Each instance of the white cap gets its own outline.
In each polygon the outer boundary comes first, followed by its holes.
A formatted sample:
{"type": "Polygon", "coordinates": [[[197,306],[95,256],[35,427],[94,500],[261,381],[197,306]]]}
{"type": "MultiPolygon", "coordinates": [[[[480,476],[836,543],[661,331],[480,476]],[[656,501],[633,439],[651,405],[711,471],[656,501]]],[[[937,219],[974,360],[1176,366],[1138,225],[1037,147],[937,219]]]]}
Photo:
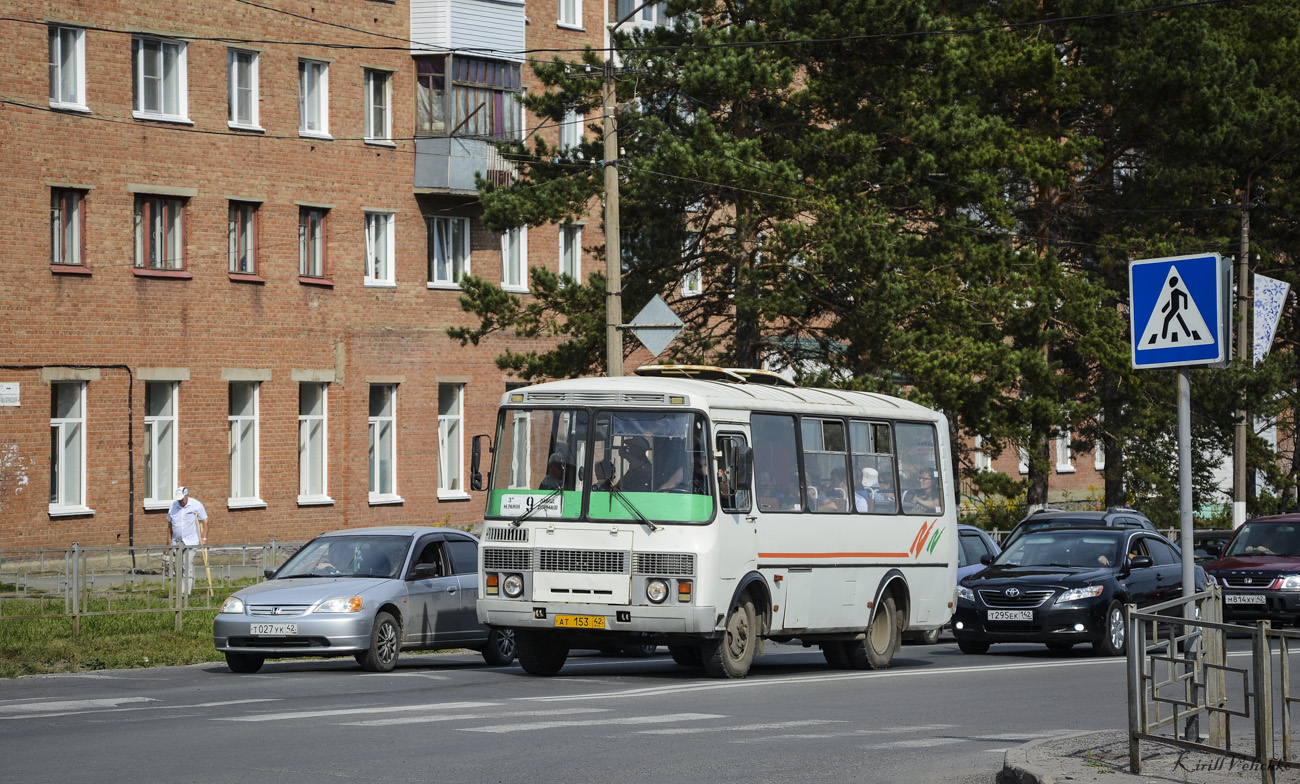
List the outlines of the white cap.
{"type": "Polygon", "coordinates": [[[179,486],[175,489],[174,496],[174,500],[179,501],[186,497],[189,493],[187,486],[179,486]]]}
{"type": "Polygon", "coordinates": [[[862,484],[866,487],[874,487],[878,485],[879,473],[875,468],[865,467],[862,470],[862,484]]]}

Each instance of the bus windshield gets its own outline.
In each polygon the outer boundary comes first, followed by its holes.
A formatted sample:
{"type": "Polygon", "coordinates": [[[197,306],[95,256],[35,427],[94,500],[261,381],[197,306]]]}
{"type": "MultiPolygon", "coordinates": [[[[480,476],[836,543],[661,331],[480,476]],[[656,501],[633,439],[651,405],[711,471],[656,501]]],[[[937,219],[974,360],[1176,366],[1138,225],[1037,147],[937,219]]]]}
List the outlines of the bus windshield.
{"type": "Polygon", "coordinates": [[[713,517],[715,481],[711,480],[704,416],[691,411],[646,411],[506,408],[502,411],[486,512],[489,517],[646,521],[654,523],[705,523],[713,517]]]}

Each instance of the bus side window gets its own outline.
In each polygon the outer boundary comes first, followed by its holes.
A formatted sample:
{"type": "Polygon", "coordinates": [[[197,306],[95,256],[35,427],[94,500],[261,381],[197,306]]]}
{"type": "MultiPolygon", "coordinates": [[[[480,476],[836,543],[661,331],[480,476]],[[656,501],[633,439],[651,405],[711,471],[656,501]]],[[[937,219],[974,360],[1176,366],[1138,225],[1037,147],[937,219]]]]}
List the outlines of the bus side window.
{"type": "Polygon", "coordinates": [[[746,459],[749,453],[742,436],[735,435],[720,435],[717,440],[718,454],[718,489],[722,508],[725,512],[744,513],[750,511],[750,460],[746,459]]]}

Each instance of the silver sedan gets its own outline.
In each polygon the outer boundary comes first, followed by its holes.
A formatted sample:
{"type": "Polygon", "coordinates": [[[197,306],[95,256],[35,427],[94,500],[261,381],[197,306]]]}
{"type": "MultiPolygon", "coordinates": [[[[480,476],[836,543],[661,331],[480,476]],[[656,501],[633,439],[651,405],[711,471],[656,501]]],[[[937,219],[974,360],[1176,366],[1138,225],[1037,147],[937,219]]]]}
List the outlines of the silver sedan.
{"type": "Polygon", "coordinates": [[[263,583],[238,591],[227,600],[214,621],[214,643],[234,672],[256,673],[266,658],[353,656],[367,671],[386,672],[394,669],[400,650],[479,649],[488,665],[504,666],[515,659],[513,632],[481,626],[476,617],[478,539],[453,529],[402,527],[337,530],[312,539],[263,583]]]}

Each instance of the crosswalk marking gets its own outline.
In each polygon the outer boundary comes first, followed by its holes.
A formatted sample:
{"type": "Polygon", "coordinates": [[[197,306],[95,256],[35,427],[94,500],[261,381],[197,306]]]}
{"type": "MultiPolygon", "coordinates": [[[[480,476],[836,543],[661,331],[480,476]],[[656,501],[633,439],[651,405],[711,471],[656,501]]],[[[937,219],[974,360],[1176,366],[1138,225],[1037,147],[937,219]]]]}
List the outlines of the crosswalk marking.
{"type": "Polygon", "coordinates": [[[464,727],[459,729],[470,732],[503,733],[559,728],[665,723],[685,721],[698,721],[714,719],[723,719],[728,717],[714,714],[678,713],[669,715],[659,714],[646,716],[567,721],[549,721],[505,724],[482,727],[464,727]]]}
{"type": "Polygon", "coordinates": [[[834,724],[850,723],[846,720],[823,720],[812,719],[806,720],[718,727],[707,727],[671,728],[644,730],[638,734],[662,735],[683,734],[699,734],[705,732],[721,732],[760,731],[834,724]]]}
{"type": "Polygon", "coordinates": [[[254,722],[281,721],[298,719],[385,713],[425,711],[430,712],[472,708],[492,707],[501,704],[490,702],[461,702],[463,703],[413,705],[303,711],[227,717],[216,717],[217,721],[254,722]]]}

